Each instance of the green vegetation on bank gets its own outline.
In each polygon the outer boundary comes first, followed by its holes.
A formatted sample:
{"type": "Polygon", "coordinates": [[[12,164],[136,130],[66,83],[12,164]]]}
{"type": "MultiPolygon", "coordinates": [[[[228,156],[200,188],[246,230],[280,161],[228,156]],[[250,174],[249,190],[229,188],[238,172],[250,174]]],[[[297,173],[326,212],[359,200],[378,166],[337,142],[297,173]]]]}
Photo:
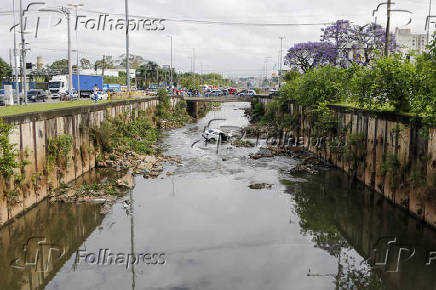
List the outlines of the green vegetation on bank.
{"type": "MultiPolygon", "coordinates": [[[[146,111],[133,111],[122,114],[114,118],[107,116],[101,124],[88,128],[87,122],[82,122],[79,127],[80,134],[85,134],[89,131],[91,143],[84,141],[80,144],[72,145],[79,140],[73,140],[72,134],[63,134],[47,139],[47,154],[43,170],[33,173],[30,181],[25,179],[25,166],[29,164],[28,160],[33,160],[26,147],[21,153],[15,144],[10,143],[9,137],[14,127],[6,123],[0,118],[0,187],[4,191],[0,194],[0,198],[6,198],[9,207],[19,203],[23,193],[32,186],[37,193],[41,181],[47,183],[49,189],[54,189],[51,181],[56,178],[59,184],[63,184],[63,177],[72,163],[73,157],[86,162],[91,154],[96,154],[96,161],[121,161],[117,164],[123,164],[123,156],[132,156],[136,153],[142,155],[150,155],[159,153],[155,145],[160,135],[161,129],[181,127],[192,119],[186,112],[186,102],[180,99],[177,104],[173,105],[170,97],[164,89],[158,92],[159,104],[156,108],[150,108],[146,111]]],[[[77,105],[92,104],[92,102],[77,101],[69,103],[47,104],[48,105],[66,105],[70,104],[77,105]]],[[[122,168],[130,166],[125,163],[122,168]]],[[[32,108],[39,106],[26,106],[32,108]]]]}
{"type": "Polygon", "coordinates": [[[291,101],[301,105],[306,109],[315,112],[324,117],[328,116],[328,105],[338,104],[360,109],[366,109],[374,111],[394,111],[422,118],[425,129],[436,125],[436,33],[427,51],[417,56],[405,57],[399,54],[395,54],[388,57],[381,56],[371,61],[369,66],[354,65],[348,68],[335,67],[331,65],[320,66],[309,70],[303,74],[293,71],[285,76],[286,83],[281,89],[278,97],[265,108],[261,103],[254,103],[251,115],[253,121],[283,127],[289,127],[292,122],[287,114],[282,114],[288,110],[291,101]]]}
{"type": "MultiPolygon", "coordinates": [[[[24,167],[30,163],[27,161],[18,161],[18,151],[15,144],[11,144],[9,140],[9,135],[13,129],[13,126],[6,124],[0,119],[0,173],[5,185],[3,188],[3,196],[7,198],[8,207],[19,203],[19,196],[23,191],[24,171],[24,167]]],[[[28,153],[24,151],[23,157],[27,158],[28,153]]]]}
{"type": "MultiPolygon", "coordinates": [[[[111,118],[107,117],[105,121],[97,127],[97,126],[90,128],[90,136],[94,143],[95,148],[99,148],[101,154],[98,159],[102,160],[108,159],[115,160],[125,153],[131,151],[141,154],[149,155],[156,153],[154,146],[160,135],[159,129],[181,127],[191,120],[186,111],[186,102],[180,101],[172,108],[171,99],[164,88],[158,91],[159,103],[154,111],[152,110],[136,112],[137,118],[130,118],[127,113],[115,118],[111,118]]],[[[133,116],[136,113],[132,112],[133,116]]]]}

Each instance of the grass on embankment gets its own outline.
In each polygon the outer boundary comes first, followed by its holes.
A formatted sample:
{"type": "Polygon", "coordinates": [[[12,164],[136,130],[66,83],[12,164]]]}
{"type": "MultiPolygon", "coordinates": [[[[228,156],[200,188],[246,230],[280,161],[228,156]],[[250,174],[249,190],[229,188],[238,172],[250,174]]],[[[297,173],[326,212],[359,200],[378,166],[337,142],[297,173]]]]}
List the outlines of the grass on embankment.
{"type": "MultiPolygon", "coordinates": [[[[33,112],[37,112],[46,111],[65,108],[92,105],[95,103],[91,100],[79,100],[77,101],[60,102],[54,103],[46,103],[27,105],[16,105],[12,106],[0,107],[0,117],[20,114],[33,112]]],[[[116,102],[121,100],[103,100],[98,102],[98,104],[112,102],[116,102]]]]}
{"type": "MultiPolygon", "coordinates": [[[[398,111],[397,112],[393,106],[392,106],[386,105],[376,110],[372,108],[363,108],[364,109],[371,110],[377,112],[396,112],[405,115],[409,116],[413,116],[417,115],[411,112],[398,111]]],[[[346,107],[353,109],[362,109],[362,107],[362,106],[355,102],[348,102],[342,101],[340,102],[333,103],[330,105],[336,105],[346,107]]],[[[424,117],[426,116],[419,115],[418,116],[424,117]]]]}

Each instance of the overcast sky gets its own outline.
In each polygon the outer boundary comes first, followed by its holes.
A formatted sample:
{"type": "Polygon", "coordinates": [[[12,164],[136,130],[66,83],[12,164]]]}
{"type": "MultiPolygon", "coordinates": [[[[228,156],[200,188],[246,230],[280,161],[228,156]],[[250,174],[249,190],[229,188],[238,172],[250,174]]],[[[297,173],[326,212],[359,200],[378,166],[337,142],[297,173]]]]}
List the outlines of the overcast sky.
{"type": "MultiPolygon", "coordinates": [[[[295,43],[319,40],[321,26],[267,27],[185,23],[166,21],[164,31],[136,31],[131,33],[131,53],[140,55],[161,65],[170,65],[170,40],[169,35],[173,35],[173,63],[176,70],[189,71],[191,67],[192,47],[196,50],[196,72],[223,72],[226,76],[244,75],[258,76],[263,73],[266,61],[269,72],[277,65],[280,47],[279,35],[285,37],[283,44],[284,51],[295,43]]],[[[132,15],[147,16],[159,18],[208,20],[232,22],[271,23],[316,23],[333,22],[339,19],[348,19],[357,24],[363,24],[374,20],[371,12],[382,0],[369,0],[363,1],[349,0],[182,0],[129,0],[129,10],[132,15]]],[[[28,56],[30,61],[36,63],[36,56],[42,56],[45,64],[57,59],[66,58],[67,38],[66,20],[56,27],[48,28],[48,15],[42,15],[38,37],[34,38],[33,33],[25,36],[31,50],[28,56]]],[[[125,33],[121,31],[101,31],[89,30],[79,27],[79,38],[81,57],[85,57],[93,61],[104,55],[118,56],[125,52],[125,33]]],[[[87,16],[87,19],[99,16],[88,10],[119,14],[124,13],[124,1],[85,0],[77,1],[45,0],[46,5],[50,7],[82,2],[85,6],[79,10],[79,15],[87,16]]],[[[395,0],[394,9],[406,9],[413,12],[412,22],[408,27],[415,33],[424,33],[425,18],[428,13],[428,0],[395,0]]],[[[1,11],[12,11],[12,0],[1,0],[0,15],[0,37],[2,41],[0,48],[0,56],[9,63],[9,49],[13,47],[13,34],[9,30],[13,23],[12,15],[2,14],[1,11]]],[[[404,27],[410,16],[402,13],[394,13],[392,19],[393,27],[404,27]]],[[[377,22],[385,25],[385,10],[378,12],[377,22]]],[[[29,30],[34,31],[36,20],[29,17],[29,30]]],[[[73,49],[77,43],[73,33],[73,49]]],[[[26,5],[32,1],[22,0],[26,5]]],[[[17,10],[19,1],[15,0],[17,10]]],[[[112,15],[116,20],[120,16],[112,15]]]]}

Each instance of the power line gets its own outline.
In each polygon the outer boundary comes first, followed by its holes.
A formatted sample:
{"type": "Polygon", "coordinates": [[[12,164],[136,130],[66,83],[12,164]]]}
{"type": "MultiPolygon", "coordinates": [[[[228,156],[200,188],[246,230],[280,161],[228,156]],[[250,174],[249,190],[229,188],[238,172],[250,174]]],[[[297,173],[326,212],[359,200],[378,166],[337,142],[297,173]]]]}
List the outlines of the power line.
{"type": "MultiPolygon", "coordinates": [[[[263,26],[267,27],[288,26],[318,26],[334,24],[336,22],[329,22],[307,23],[266,23],[244,22],[223,21],[213,20],[187,19],[181,19],[160,17],[156,17],[136,15],[130,15],[130,17],[135,18],[144,18],[151,19],[155,18],[163,19],[169,22],[183,23],[206,24],[226,25],[249,26],[263,26]]],[[[112,13],[94,10],[82,10],[87,12],[99,14],[104,14],[118,16],[123,16],[123,14],[117,13],[112,13]]]]}

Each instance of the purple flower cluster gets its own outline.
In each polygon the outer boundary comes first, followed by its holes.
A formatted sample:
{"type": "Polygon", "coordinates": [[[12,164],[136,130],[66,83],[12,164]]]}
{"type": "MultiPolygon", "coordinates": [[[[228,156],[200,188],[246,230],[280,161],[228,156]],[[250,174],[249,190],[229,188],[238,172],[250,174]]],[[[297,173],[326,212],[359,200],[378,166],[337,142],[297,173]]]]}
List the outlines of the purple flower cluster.
{"type": "MultiPolygon", "coordinates": [[[[285,63],[304,72],[314,67],[321,65],[330,64],[336,66],[347,67],[352,60],[350,58],[350,52],[358,52],[363,54],[363,60],[362,65],[367,65],[375,56],[376,51],[383,51],[386,37],[384,28],[378,24],[372,23],[362,26],[352,24],[347,20],[338,20],[333,24],[321,29],[322,34],[319,42],[298,43],[289,49],[285,58],[285,63]]],[[[391,34],[389,46],[390,51],[395,51],[396,47],[395,35],[391,34]]]]}

